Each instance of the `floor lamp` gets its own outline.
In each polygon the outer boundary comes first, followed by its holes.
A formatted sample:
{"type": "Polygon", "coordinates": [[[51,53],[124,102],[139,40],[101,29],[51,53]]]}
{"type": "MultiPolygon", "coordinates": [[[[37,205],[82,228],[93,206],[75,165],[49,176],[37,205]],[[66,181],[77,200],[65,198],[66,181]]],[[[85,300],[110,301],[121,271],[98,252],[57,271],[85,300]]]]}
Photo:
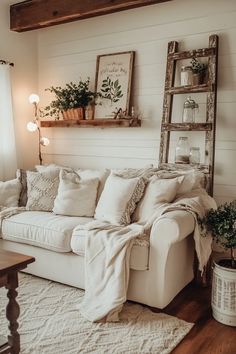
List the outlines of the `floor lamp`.
{"type": "Polygon", "coordinates": [[[27,130],[31,132],[39,131],[38,132],[38,153],[40,165],[42,165],[42,158],[41,147],[49,145],[50,142],[48,138],[44,137],[42,137],[40,127],[40,123],[38,111],[39,96],[36,94],[31,94],[29,97],[29,102],[34,105],[34,120],[27,123],[27,130]]]}

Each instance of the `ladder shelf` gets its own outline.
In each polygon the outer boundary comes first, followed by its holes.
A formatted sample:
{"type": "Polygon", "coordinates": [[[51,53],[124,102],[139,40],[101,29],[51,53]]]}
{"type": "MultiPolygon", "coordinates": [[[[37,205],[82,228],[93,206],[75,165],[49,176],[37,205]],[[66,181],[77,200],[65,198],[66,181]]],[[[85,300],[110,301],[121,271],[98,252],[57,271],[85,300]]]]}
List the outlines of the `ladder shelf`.
{"type": "Polygon", "coordinates": [[[168,165],[170,138],[170,133],[173,131],[201,131],[205,132],[205,161],[201,166],[206,166],[205,172],[207,176],[207,190],[210,195],[213,195],[214,158],[215,152],[215,136],[216,114],[217,90],[217,78],[218,56],[218,35],[211,35],[209,38],[209,46],[210,47],[187,51],[178,51],[178,42],[174,41],[168,43],[168,47],[166,73],[163,106],[163,113],[161,125],[161,133],[159,159],[159,166],[168,165]],[[206,123],[172,123],[172,117],[173,103],[174,95],[179,94],[189,94],[192,93],[206,93],[207,97],[206,110],[206,123]],[[200,85],[177,86],[176,88],[174,85],[176,73],[176,62],[179,60],[196,58],[201,57],[208,57],[208,82],[200,85]]]}

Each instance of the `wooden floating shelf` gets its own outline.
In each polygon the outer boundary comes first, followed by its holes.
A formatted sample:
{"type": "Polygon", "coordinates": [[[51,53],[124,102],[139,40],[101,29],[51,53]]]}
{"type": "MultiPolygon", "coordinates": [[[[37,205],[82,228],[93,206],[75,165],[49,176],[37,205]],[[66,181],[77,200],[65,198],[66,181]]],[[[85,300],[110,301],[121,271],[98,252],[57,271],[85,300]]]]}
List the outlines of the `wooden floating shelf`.
{"type": "Polygon", "coordinates": [[[212,129],[212,123],[163,123],[162,126],[162,131],[211,131],[212,129]]]}
{"type": "Polygon", "coordinates": [[[179,94],[188,93],[186,94],[193,93],[210,92],[212,91],[212,87],[207,84],[201,84],[203,85],[199,85],[191,86],[192,85],[184,86],[173,87],[166,89],[165,88],[165,93],[170,94],[179,94]]]}
{"type": "Polygon", "coordinates": [[[108,127],[140,127],[141,125],[141,120],[132,118],[130,119],[115,119],[110,118],[106,119],[102,119],[80,120],[41,120],[40,122],[40,126],[44,128],[49,127],[94,127],[94,126],[103,128],[108,127]]]}

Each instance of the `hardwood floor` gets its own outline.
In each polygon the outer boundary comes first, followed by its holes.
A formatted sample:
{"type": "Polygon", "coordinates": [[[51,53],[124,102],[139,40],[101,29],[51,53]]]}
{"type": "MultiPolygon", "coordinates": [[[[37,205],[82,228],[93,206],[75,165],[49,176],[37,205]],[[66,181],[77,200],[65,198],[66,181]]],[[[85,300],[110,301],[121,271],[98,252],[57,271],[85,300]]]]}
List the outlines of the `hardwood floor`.
{"type": "Polygon", "coordinates": [[[210,287],[206,288],[202,288],[194,284],[190,284],[168,305],[164,311],[166,313],[195,324],[193,328],[180,344],[172,351],[172,354],[236,354],[236,327],[232,327],[224,325],[214,320],[211,313],[210,295],[211,291],[210,287]]]}

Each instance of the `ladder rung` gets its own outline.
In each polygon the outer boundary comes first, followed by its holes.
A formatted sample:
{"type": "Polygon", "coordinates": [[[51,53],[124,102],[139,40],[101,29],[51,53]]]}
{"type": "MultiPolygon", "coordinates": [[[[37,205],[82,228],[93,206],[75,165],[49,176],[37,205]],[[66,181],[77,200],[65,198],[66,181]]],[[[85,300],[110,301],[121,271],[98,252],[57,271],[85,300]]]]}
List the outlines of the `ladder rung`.
{"type": "Polygon", "coordinates": [[[212,123],[163,123],[161,129],[163,131],[211,131],[212,129],[212,123]]]}
{"type": "Polygon", "coordinates": [[[184,164],[166,163],[161,163],[157,166],[160,168],[164,169],[168,171],[168,168],[170,171],[174,169],[175,170],[189,170],[189,167],[191,167],[202,172],[206,174],[209,174],[210,172],[210,166],[205,164],[194,165],[188,164],[184,164]]]}
{"type": "Polygon", "coordinates": [[[165,93],[172,94],[192,93],[209,92],[213,91],[213,85],[203,84],[201,85],[197,85],[193,86],[187,85],[189,86],[182,86],[167,88],[165,89],[165,93]]]}
{"type": "Polygon", "coordinates": [[[216,55],[216,51],[215,48],[203,48],[201,49],[186,51],[171,53],[168,54],[168,59],[178,60],[195,58],[200,57],[207,57],[216,55]]]}

